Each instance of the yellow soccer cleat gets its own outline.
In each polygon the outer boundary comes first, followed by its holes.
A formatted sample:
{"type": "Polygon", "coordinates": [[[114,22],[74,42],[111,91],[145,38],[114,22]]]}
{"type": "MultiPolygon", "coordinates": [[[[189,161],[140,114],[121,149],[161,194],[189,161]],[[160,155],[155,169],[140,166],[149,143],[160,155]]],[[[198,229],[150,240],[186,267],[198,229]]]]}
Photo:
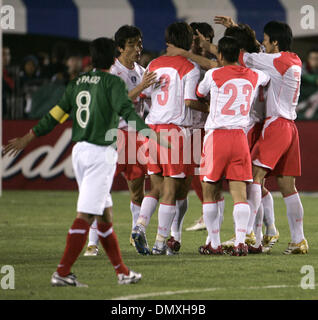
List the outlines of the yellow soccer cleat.
{"type": "Polygon", "coordinates": [[[250,245],[250,246],[255,245],[256,241],[256,238],[253,230],[250,234],[246,234],[245,243],[245,244],[250,245]]]}
{"type": "Polygon", "coordinates": [[[84,256],[97,256],[98,254],[98,247],[95,245],[90,245],[92,246],[88,246],[84,254],[84,256]]]}
{"type": "Polygon", "coordinates": [[[232,250],[233,246],[234,248],[235,238],[236,240],[235,233],[232,238],[226,241],[221,243],[221,245],[224,251],[225,250],[227,252],[233,251],[232,250]]]}
{"type": "Polygon", "coordinates": [[[302,241],[296,244],[297,243],[289,243],[288,246],[288,248],[282,253],[287,255],[294,254],[307,254],[309,249],[308,243],[306,239],[303,239],[302,241]]]}
{"type": "Polygon", "coordinates": [[[187,228],[186,227],[186,231],[194,231],[205,230],[206,228],[206,226],[204,222],[202,216],[199,220],[195,221],[195,223],[191,226],[187,228]]]}
{"type": "Polygon", "coordinates": [[[277,229],[276,233],[277,234],[273,236],[265,235],[264,234],[263,241],[263,246],[269,250],[278,242],[279,238],[279,232],[277,229]]]}

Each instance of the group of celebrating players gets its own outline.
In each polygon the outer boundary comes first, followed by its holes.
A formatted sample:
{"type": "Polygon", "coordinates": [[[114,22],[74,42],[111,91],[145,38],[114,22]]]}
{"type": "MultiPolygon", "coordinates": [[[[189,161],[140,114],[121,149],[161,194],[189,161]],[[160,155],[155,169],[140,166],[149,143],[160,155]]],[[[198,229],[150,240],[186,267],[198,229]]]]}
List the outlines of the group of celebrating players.
{"type": "Polygon", "coordinates": [[[286,23],[275,21],[268,22],[264,28],[264,40],[262,46],[256,39],[254,31],[247,24],[236,24],[230,17],[218,16],[213,21],[226,27],[224,37],[220,39],[217,46],[213,44],[214,30],[208,23],[194,23],[176,22],[167,27],[165,34],[167,49],[166,53],[150,62],[145,71],[138,63],[142,50],[142,33],[137,27],[124,25],[115,33],[115,40],[100,38],[93,41],[90,48],[94,69],[72,81],[68,86],[61,101],[23,137],[10,140],[4,152],[16,154],[37,136],[44,135],[66,119],[71,111],[73,118],[73,139],[76,143],[72,153],[73,166],[79,189],[76,218],[68,234],[65,251],[57,270],[52,276],[51,284],[55,286],[83,286],[70,271],[83,248],[89,235],[89,243],[85,255],[97,255],[99,240],[115,269],[120,284],[134,283],[141,279],[141,274],[128,269],[122,260],[116,235],[112,227],[112,201],[110,192],[114,174],[123,174],[127,181],[131,197],[132,229],[130,241],[140,255],[174,255],[180,251],[183,220],[188,208],[187,196],[191,182],[202,203],[203,219],[208,232],[207,240],[199,249],[200,254],[215,255],[228,253],[234,256],[245,256],[249,253],[268,252],[278,240],[279,233],[275,226],[273,198],[263,185],[267,175],[275,175],[286,205],[291,239],[284,254],[308,253],[308,245],[303,232],[303,208],[295,184],[295,177],[301,175],[298,132],[295,123],[301,72],[301,59],[291,51],[292,31],[286,23]],[[222,193],[222,182],[225,178],[228,182],[229,190],[233,200],[234,238],[224,243],[220,242],[220,231],[223,220],[224,200],[222,193]],[[146,229],[159,203],[158,226],[155,244],[149,248],[146,236],[146,229]],[[150,175],[151,190],[144,196],[145,175],[150,175]],[[108,134],[110,129],[119,128],[117,138],[108,134]],[[146,107],[149,112],[144,123],[143,114],[146,107]],[[265,235],[261,234],[264,220],[266,228],[265,235]],[[118,53],[115,59],[115,48],[118,53]]]}

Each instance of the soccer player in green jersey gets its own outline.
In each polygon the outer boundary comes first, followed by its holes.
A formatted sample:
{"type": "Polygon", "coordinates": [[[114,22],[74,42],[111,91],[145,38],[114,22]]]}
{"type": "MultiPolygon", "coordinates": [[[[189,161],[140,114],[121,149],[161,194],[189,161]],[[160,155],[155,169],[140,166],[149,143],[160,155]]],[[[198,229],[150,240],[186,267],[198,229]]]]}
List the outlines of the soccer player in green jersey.
{"type": "Polygon", "coordinates": [[[46,115],[24,136],[10,140],[4,150],[5,154],[15,154],[24,148],[35,138],[49,133],[57,124],[65,121],[70,113],[73,119],[72,140],[76,142],[72,152],[72,163],[79,190],[79,195],[77,205],[77,215],[68,233],[64,253],[56,272],[52,274],[51,282],[52,286],[87,286],[80,283],[71,271],[72,267],[85,245],[90,225],[97,218],[99,239],[116,271],[119,284],[127,284],[137,282],[141,279],[141,274],[128,269],[122,260],[117,237],[112,226],[112,199],[110,193],[114,174],[116,169],[117,153],[115,148],[116,138],[113,134],[109,134],[111,129],[117,131],[119,116],[127,121],[135,121],[137,132],[149,128],[136,113],[128,96],[125,82],[118,77],[109,73],[109,69],[114,62],[115,46],[113,40],[105,38],[98,38],[89,45],[92,58],[93,70],[78,77],[70,82],[60,102],[46,115]]]}

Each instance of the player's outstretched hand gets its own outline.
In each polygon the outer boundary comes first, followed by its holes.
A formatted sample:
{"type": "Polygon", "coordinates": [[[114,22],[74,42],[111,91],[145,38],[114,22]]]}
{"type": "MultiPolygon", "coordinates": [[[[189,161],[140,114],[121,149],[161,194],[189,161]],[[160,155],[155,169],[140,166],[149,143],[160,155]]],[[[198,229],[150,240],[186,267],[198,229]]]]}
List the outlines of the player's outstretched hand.
{"type": "Polygon", "coordinates": [[[22,137],[15,138],[8,141],[9,143],[4,147],[4,151],[3,154],[11,156],[11,155],[15,156],[29,144],[35,137],[35,136],[32,130],[29,130],[31,131],[22,137]]]}
{"type": "Polygon", "coordinates": [[[145,89],[149,87],[157,82],[157,76],[155,72],[149,72],[147,69],[144,73],[141,84],[144,90],[145,89]]]}
{"type": "Polygon", "coordinates": [[[185,50],[181,48],[179,48],[173,45],[174,44],[167,43],[167,49],[166,51],[168,56],[175,56],[179,55],[183,56],[186,50],[185,50]]]}
{"type": "Polygon", "coordinates": [[[227,16],[215,16],[214,21],[214,23],[219,24],[220,24],[226,27],[226,28],[231,27],[237,26],[237,25],[231,17],[227,16]]]}

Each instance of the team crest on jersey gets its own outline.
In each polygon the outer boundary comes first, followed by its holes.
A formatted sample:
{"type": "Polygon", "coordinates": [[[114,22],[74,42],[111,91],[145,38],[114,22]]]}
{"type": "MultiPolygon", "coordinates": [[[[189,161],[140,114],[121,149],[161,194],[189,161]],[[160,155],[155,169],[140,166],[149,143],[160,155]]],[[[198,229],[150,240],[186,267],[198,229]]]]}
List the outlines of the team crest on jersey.
{"type": "Polygon", "coordinates": [[[135,84],[137,80],[136,76],[132,76],[131,79],[131,81],[135,84]]]}

